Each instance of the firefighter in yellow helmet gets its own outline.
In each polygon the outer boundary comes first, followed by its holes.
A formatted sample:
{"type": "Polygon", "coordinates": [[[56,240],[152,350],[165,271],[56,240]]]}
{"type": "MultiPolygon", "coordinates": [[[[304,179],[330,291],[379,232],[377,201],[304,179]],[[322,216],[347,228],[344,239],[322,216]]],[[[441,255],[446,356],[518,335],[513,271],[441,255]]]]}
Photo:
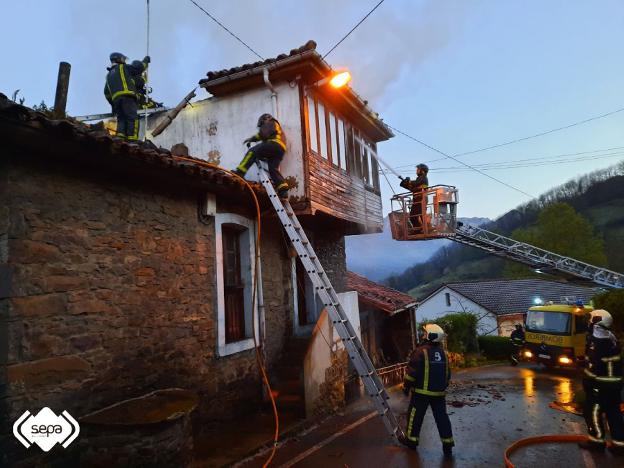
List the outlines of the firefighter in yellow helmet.
{"type": "Polygon", "coordinates": [[[579,444],[582,448],[595,451],[604,451],[606,443],[606,434],[602,419],[603,413],[606,417],[611,435],[611,441],[610,450],[616,454],[624,455],[624,421],[620,411],[622,384],[622,377],[621,348],[615,335],[610,331],[613,321],[611,314],[605,310],[600,309],[590,312],[590,325],[586,343],[586,352],[583,385],[586,395],[584,410],[584,415],[588,429],[588,442],[583,442],[579,444]]]}
{"type": "Polygon", "coordinates": [[[416,450],[419,443],[419,434],[427,408],[431,407],[442,443],[444,455],[451,458],[454,444],[451,425],[446,409],[445,395],[450,379],[450,369],[448,357],[442,345],[444,336],[444,332],[440,326],[435,324],[426,324],[424,328],[424,343],[416,348],[410,357],[404,381],[403,392],[412,395],[408,409],[407,427],[404,436],[399,438],[400,442],[412,449],[416,450]]]}

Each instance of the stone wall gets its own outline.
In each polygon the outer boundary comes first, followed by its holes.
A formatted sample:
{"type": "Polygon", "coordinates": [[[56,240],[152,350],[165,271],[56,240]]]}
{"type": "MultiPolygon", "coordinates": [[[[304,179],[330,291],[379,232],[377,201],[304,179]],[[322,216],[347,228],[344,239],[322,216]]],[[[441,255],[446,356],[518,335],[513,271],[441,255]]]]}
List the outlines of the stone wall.
{"type": "Polygon", "coordinates": [[[318,256],[319,260],[323,266],[332,284],[337,292],[342,292],[346,291],[346,283],[347,273],[345,244],[344,235],[338,232],[326,230],[321,232],[315,232],[313,238],[314,248],[318,256]]]}
{"type": "MultiPolygon", "coordinates": [[[[262,392],[253,349],[221,358],[215,352],[217,343],[214,232],[214,221],[199,222],[197,208],[199,193],[186,187],[152,186],[143,180],[97,169],[89,172],[68,166],[61,167],[35,160],[6,168],[0,189],[7,206],[0,208],[0,229],[5,225],[8,236],[0,233],[0,260],[12,273],[9,294],[0,295],[0,337],[0,364],[7,364],[7,375],[0,377],[0,436],[10,435],[10,425],[22,412],[48,406],[57,413],[67,409],[75,418],[98,408],[160,388],[179,387],[196,391],[202,399],[197,414],[204,418],[232,418],[258,403],[262,392]]],[[[292,327],[288,260],[281,236],[275,236],[268,225],[263,240],[264,295],[267,306],[267,329],[269,366],[277,359],[286,334],[292,327]]]]}

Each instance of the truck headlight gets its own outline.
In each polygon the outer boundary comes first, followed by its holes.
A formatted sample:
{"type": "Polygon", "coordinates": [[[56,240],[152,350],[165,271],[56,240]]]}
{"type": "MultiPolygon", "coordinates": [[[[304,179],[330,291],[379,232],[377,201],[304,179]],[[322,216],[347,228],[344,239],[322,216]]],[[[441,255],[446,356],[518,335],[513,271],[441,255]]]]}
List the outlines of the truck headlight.
{"type": "Polygon", "coordinates": [[[559,363],[565,365],[572,364],[572,359],[566,356],[560,356],[558,360],[559,363]]]}
{"type": "Polygon", "coordinates": [[[523,353],[524,357],[528,358],[532,358],[533,357],[533,353],[531,351],[527,350],[526,349],[523,353]]]}

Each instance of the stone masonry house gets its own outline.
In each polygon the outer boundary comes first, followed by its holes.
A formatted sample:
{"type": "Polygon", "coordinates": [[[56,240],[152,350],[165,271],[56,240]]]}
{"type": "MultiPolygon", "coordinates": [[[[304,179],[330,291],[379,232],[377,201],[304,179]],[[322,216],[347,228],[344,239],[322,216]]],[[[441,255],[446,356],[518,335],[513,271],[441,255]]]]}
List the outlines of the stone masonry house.
{"type": "Polygon", "coordinates": [[[419,321],[436,319],[449,313],[470,312],[478,316],[478,332],[483,335],[492,334],[503,336],[509,336],[515,325],[523,323],[528,308],[535,305],[535,300],[559,302],[563,297],[573,297],[588,303],[594,295],[600,292],[600,288],[582,286],[569,283],[536,279],[522,279],[518,280],[502,280],[450,283],[442,286],[421,301],[417,309],[419,321]]]}
{"type": "MultiPolygon", "coordinates": [[[[303,361],[320,309],[310,283],[288,245],[261,187],[256,186],[262,213],[261,273],[257,291],[264,304],[252,311],[256,218],[255,208],[246,186],[206,161],[232,169],[243,155],[241,141],[253,132],[258,115],[268,111],[278,115],[290,144],[283,169],[293,187],[291,200],[336,290],[347,291],[344,235],[378,231],[382,225],[378,172],[373,153],[377,143],[393,135],[350,88],[332,92],[314,86],[330,69],[310,44],[277,58],[211,74],[201,84],[214,96],[184,111],[153,145],[130,145],[110,137],[107,132],[66,120],[57,121],[0,97],[0,337],[0,441],[5,455],[19,450],[9,427],[22,412],[48,406],[59,414],[63,409],[78,417],[99,408],[161,388],[178,387],[195,391],[201,399],[195,418],[214,421],[234,418],[262,403],[262,387],[254,354],[254,335],[267,364],[281,410],[304,411],[303,361]],[[167,150],[181,142],[193,157],[182,161],[167,150]],[[262,70],[268,68],[273,91],[267,86],[262,70]]],[[[357,302],[345,296],[348,313],[357,315],[357,302]]],[[[330,364],[314,363],[316,377],[336,359],[329,355],[330,364]]],[[[322,396],[323,379],[313,394],[322,396]]]]}

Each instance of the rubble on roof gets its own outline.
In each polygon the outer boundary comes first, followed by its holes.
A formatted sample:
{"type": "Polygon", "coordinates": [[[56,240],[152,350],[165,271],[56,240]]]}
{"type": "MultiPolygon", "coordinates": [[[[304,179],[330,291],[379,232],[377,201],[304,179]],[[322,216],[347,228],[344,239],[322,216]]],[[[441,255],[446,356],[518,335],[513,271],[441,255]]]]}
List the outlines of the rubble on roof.
{"type": "Polygon", "coordinates": [[[389,315],[393,315],[417,304],[415,298],[406,294],[391,288],[381,285],[355,273],[349,271],[347,274],[347,289],[358,291],[358,299],[376,308],[381,310],[389,315]]]}

